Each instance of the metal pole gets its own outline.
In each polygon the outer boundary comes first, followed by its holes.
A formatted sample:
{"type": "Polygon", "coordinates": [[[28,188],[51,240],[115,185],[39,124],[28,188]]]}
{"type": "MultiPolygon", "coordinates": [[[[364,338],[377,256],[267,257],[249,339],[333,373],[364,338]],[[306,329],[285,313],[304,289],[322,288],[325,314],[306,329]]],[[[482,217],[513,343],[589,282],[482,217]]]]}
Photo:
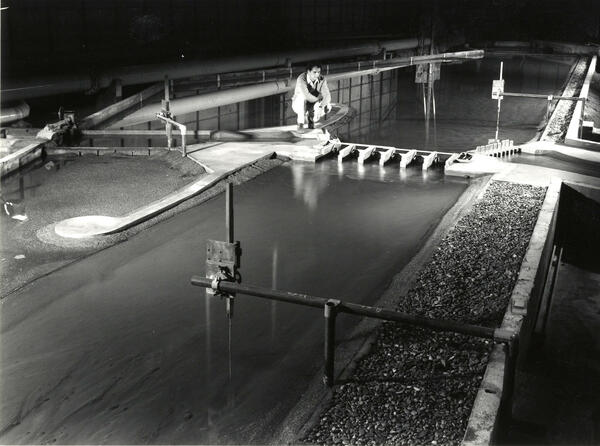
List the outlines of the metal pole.
{"type": "Polygon", "coordinates": [[[324,354],[325,371],[323,378],[325,385],[332,387],[334,383],[334,369],[335,347],[335,322],[337,313],[336,309],[340,302],[337,300],[329,300],[324,304],[325,331],[324,354]]]}
{"type": "MultiPolygon", "coordinates": [[[[381,308],[351,303],[347,303],[340,301],[336,308],[337,312],[369,317],[377,319],[399,322],[429,328],[434,330],[454,332],[487,339],[492,339],[503,342],[508,342],[513,336],[512,331],[468,324],[456,321],[417,316],[381,308]]],[[[303,305],[318,308],[322,308],[331,299],[286,291],[274,290],[266,288],[239,284],[234,282],[220,281],[217,286],[218,290],[230,293],[237,293],[303,305]]],[[[204,287],[213,287],[213,279],[194,275],[191,279],[192,285],[204,287]]]]}
{"type": "Polygon", "coordinates": [[[233,184],[230,182],[226,184],[226,237],[228,243],[234,243],[234,222],[233,199],[233,184]]]}
{"type": "Polygon", "coordinates": [[[516,336],[504,346],[505,356],[505,366],[503,384],[502,397],[503,415],[508,419],[510,419],[512,412],[512,398],[514,391],[515,383],[515,379],[519,349],[519,337],[516,336]]]}
{"type": "MultiPolygon", "coordinates": [[[[164,104],[165,102],[164,111],[166,117],[170,117],[170,92],[169,94],[170,86],[168,76],[165,75],[164,80],[164,104]]],[[[172,148],[172,127],[170,123],[166,122],[165,127],[167,138],[167,146],[169,150],[172,148]]]]}
{"type": "Polygon", "coordinates": [[[504,92],[499,96],[518,97],[535,98],[546,99],[550,96],[552,96],[552,99],[561,100],[583,101],[585,99],[580,97],[568,96],[558,96],[541,94],[527,93],[522,93],[504,92]]]}
{"type": "MultiPolygon", "coordinates": [[[[499,131],[499,121],[500,117],[501,103],[502,98],[501,94],[498,98],[497,107],[497,120],[496,125],[495,140],[498,141],[499,131]]],[[[500,74],[499,79],[502,80],[503,70],[503,61],[501,61],[500,68],[500,74]]]]}

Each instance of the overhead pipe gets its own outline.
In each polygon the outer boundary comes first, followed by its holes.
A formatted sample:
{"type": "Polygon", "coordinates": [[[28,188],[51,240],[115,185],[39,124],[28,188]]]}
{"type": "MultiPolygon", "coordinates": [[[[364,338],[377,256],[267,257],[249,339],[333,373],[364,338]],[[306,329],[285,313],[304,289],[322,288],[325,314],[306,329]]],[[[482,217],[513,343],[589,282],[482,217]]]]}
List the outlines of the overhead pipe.
{"type": "MultiPolygon", "coordinates": [[[[175,116],[218,107],[268,96],[285,93],[295,88],[296,79],[286,79],[266,82],[255,84],[176,99],[170,101],[170,111],[175,116]]],[[[367,69],[328,74],[327,79],[331,81],[339,80],[363,75],[376,74],[381,72],[405,67],[419,63],[449,61],[459,59],[468,59],[481,58],[484,54],[482,50],[474,50],[454,53],[446,53],[430,56],[415,56],[400,58],[388,59],[384,61],[376,61],[363,63],[367,69]]],[[[134,112],[123,119],[112,124],[109,128],[117,128],[136,125],[154,120],[162,105],[157,103],[148,105],[134,112]]]]}
{"type": "Polygon", "coordinates": [[[18,105],[10,107],[2,107],[0,111],[0,124],[6,124],[17,121],[24,118],[28,117],[30,112],[30,108],[28,104],[22,101],[18,105]]]}
{"type": "MultiPolygon", "coordinates": [[[[281,81],[274,81],[223,90],[177,99],[170,101],[170,111],[175,116],[218,107],[268,96],[285,93],[295,88],[296,79],[281,81]]],[[[150,104],[134,112],[123,119],[112,124],[109,128],[113,129],[128,126],[136,125],[154,120],[157,113],[161,110],[161,104],[150,104]]],[[[332,81],[363,75],[374,74],[396,68],[379,68],[328,75],[328,79],[332,81]]]]}
{"type": "Polygon", "coordinates": [[[420,45],[417,38],[390,40],[375,42],[367,42],[347,47],[273,52],[274,53],[211,59],[188,62],[166,63],[120,67],[106,70],[97,75],[87,74],[54,77],[42,76],[20,80],[10,79],[4,80],[1,92],[2,99],[6,101],[74,92],[86,91],[110,86],[113,80],[119,79],[122,86],[149,83],[162,81],[166,75],[171,79],[179,79],[205,75],[279,66],[307,61],[380,54],[384,50],[388,52],[416,48],[420,45]]]}

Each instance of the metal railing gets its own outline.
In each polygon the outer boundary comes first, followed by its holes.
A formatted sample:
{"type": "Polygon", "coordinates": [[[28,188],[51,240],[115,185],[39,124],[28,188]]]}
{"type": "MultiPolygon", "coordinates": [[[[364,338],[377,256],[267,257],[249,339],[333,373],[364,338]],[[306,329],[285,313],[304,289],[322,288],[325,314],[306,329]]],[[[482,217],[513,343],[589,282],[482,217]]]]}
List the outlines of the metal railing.
{"type": "Polygon", "coordinates": [[[229,295],[237,293],[279,301],[323,309],[325,322],[324,358],[325,365],[324,382],[331,387],[334,383],[335,322],[337,315],[341,313],[403,323],[413,326],[428,328],[432,330],[452,332],[491,340],[507,344],[512,360],[514,360],[514,346],[517,340],[517,334],[509,330],[466,324],[461,322],[413,315],[377,307],[345,302],[339,300],[298,293],[245,285],[225,280],[215,279],[199,276],[194,276],[190,279],[192,285],[209,288],[215,291],[215,295],[229,295]]]}
{"type": "MultiPolygon", "coordinates": [[[[168,125],[172,125],[177,127],[180,130],[182,142],[182,156],[185,157],[187,156],[186,140],[187,128],[184,124],[179,123],[172,119],[167,117],[160,113],[157,113],[156,116],[159,119],[163,121],[168,125]]],[[[169,126],[166,130],[167,136],[167,140],[168,148],[170,149],[172,145],[172,138],[169,126]]]]}

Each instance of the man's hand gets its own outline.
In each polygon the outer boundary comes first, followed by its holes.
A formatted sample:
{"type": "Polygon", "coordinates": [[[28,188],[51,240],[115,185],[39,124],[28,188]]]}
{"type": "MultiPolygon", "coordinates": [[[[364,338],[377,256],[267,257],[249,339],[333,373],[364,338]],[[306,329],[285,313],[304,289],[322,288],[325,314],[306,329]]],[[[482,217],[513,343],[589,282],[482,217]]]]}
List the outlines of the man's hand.
{"type": "Polygon", "coordinates": [[[325,106],[325,112],[328,113],[331,111],[332,107],[329,103],[328,105],[325,106]]]}

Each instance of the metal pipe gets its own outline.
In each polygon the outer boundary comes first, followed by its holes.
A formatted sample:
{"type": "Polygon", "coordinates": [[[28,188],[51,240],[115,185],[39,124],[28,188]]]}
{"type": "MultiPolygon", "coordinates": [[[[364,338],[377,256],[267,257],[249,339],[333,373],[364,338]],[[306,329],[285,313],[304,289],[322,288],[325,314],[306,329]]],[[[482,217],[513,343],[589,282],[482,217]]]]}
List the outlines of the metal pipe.
{"type": "Polygon", "coordinates": [[[30,112],[30,106],[25,102],[21,101],[20,103],[15,106],[11,107],[3,107],[0,111],[0,124],[6,124],[17,121],[24,118],[28,117],[30,112]]]}
{"type": "MultiPolygon", "coordinates": [[[[520,97],[537,98],[542,98],[548,100],[549,95],[543,94],[523,93],[519,93],[503,92],[500,96],[520,97]]],[[[584,101],[584,98],[569,96],[556,96],[552,95],[552,100],[565,100],[580,101],[584,101]]]]}
{"type": "MultiPolygon", "coordinates": [[[[461,322],[411,315],[378,307],[374,307],[340,301],[336,308],[336,312],[370,317],[378,319],[399,322],[440,331],[448,331],[503,342],[510,342],[513,336],[511,331],[467,324],[461,322]]],[[[240,284],[232,282],[222,281],[218,284],[218,290],[230,293],[239,293],[318,308],[322,308],[331,299],[309,295],[240,284]]],[[[212,279],[194,275],[191,279],[192,285],[210,288],[212,284],[212,279]]]]}
{"type": "Polygon", "coordinates": [[[177,122],[169,118],[164,116],[160,113],[157,113],[156,116],[159,119],[165,122],[168,127],[166,127],[168,148],[171,149],[171,125],[177,126],[180,131],[182,140],[182,155],[183,157],[187,156],[186,139],[187,131],[187,127],[183,124],[177,122]]]}
{"type": "MultiPolygon", "coordinates": [[[[295,79],[291,81],[287,78],[283,80],[277,80],[211,92],[206,94],[190,96],[170,101],[170,111],[175,115],[180,115],[197,111],[209,109],[268,96],[284,93],[295,89],[295,79]]],[[[419,56],[387,59],[386,61],[375,61],[377,67],[358,71],[348,71],[331,74],[326,78],[331,81],[378,73],[385,71],[400,68],[427,61],[448,61],[469,58],[467,59],[483,57],[483,50],[474,50],[472,51],[438,54],[431,56],[419,56]]],[[[150,104],[131,114],[122,120],[112,124],[110,128],[117,128],[139,124],[153,120],[156,113],[160,112],[160,104],[150,104]]],[[[347,63],[339,65],[347,67],[347,63]]]]}
{"type": "Polygon", "coordinates": [[[325,303],[324,308],[325,335],[324,338],[324,363],[325,372],[323,378],[325,384],[329,387],[333,386],[334,382],[335,343],[335,330],[336,324],[337,308],[340,303],[339,300],[330,299],[325,303]]]}
{"type": "MultiPolygon", "coordinates": [[[[233,103],[246,101],[285,92],[291,89],[286,82],[280,81],[275,81],[256,85],[247,86],[225,90],[221,90],[196,96],[191,96],[183,98],[172,100],[170,104],[171,108],[171,112],[175,115],[180,115],[206,109],[215,108],[233,103]]],[[[122,120],[110,126],[110,128],[116,128],[135,125],[153,120],[153,117],[160,112],[161,104],[151,104],[131,114],[122,120]]]]}
{"type": "Polygon", "coordinates": [[[180,79],[189,77],[286,65],[289,60],[293,64],[307,61],[380,54],[384,49],[390,51],[411,49],[418,47],[418,38],[368,42],[340,48],[313,49],[275,52],[274,53],[211,59],[186,62],[140,65],[114,68],[106,70],[99,75],[84,74],[52,77],[38,76],[25,79],[4,79],[1,94],[4,101],[52,95],[63,93],[91,90],[93,88],[104,88],[109,86],[114,79],[120,79],[122,86],[158,82],[166,75],[171,79],[180,79]]]}

